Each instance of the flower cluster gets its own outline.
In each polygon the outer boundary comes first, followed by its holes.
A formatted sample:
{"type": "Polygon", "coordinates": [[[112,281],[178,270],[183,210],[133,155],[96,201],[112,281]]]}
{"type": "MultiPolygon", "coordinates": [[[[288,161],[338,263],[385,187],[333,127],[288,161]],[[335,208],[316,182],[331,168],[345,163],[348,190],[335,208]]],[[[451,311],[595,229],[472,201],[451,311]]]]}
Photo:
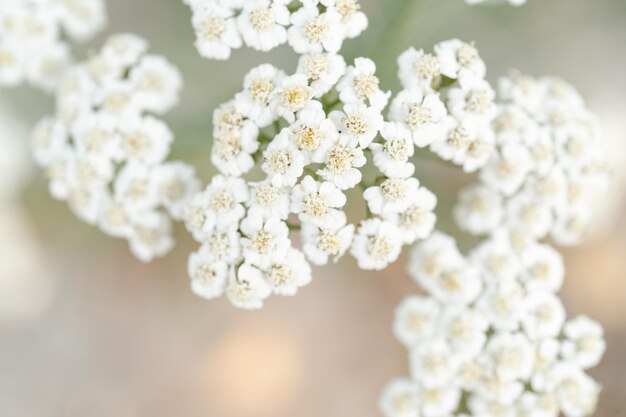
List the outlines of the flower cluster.
{"type": "Polygon", "coordinates": [[[48,91],[52,91],[72,59],[68,44],[64,40],[65,35],[74,41],[86,41],[102,29],[106,22],[105,6],[103,0],[2,0],[0,7],[0,86],[14,86],[26,82],[48,91]]]}
{"type": "Polygon", "coordinates": [[[194,292],[209,299],[225,293],[237,307],[258,308],[269,294],[292,295],[311,280],[310,262],[320,266],[336,260],[350,250],[362,269],[381,269],[397,259],[403,246],[429,236],[435,224],[435,196],[412,177],[414,166],[408,161],[414,150],[411,132],[399,123],[386,123],[382,114],[391,94],[380,89],[374,62],[365,58],[357,58],[350,67],[339,54],[315,53],[301,56],[296,74],[290,76],[269,64],[252,69],[245,78],[243,91],[215,111],[212,161],[221,173],[194,200],[186,215],[187,227],[203,246],[190,258],[189,269],[194,292]],[[370,215],[357,227],[349,223],[344,209],[347,203],[346,191],[361,185],[370,215]],[[368,187],[362,173],[368,157],[383,174],[368,187]],[[299,230],[302,250],[295,249],[289,237],[289,228],[299,230]],[[242,179],[258,165],[263,175],[254,182],[242,179]]]}
{"type": "Polygon", "coordinates": [[[206,58],[224,60],[229,58],[232,50],[240,48],[244,45],[262,51],[268,51],[287,42],[298,54],[318,53],[325,52],[338,53],[345,39],[356,37],[367,28],[368,22],[366,15],[360,11],[361,7],[359,0],[231,0],[184,0],[192,8],[192,22],[196,35],[196,46],[200,54],[206,58]]]}
{"type": "Polygon", "coordinates": [[[413,250],[409,266],[409,274],[427,291],[428,296],[408,296],[396,310],[394,329],[396,336],[409,351],[411,378],[398,379],[390,383],[381,398],[380,406],[386,417],[439,417],[476,415],[497,417],[534,416],[557,417],[561,412],[568,417],[586,417],[594,411],[600,387],[584,370],[597,365],[605,349],[602,327],[583,315],[566,322],[564,307],[555,293],[560,289],[564,276],[563,262],[558,252],[546,245],[514,237],[505,229],[500,229],[492,237],[478,245],[467,257],[462,255],[451,237],[436,233],[413,250]]]}
{"type": "Polygon", "coordinates": [[[167,252],[173,245],[170,217],[181,218],[186,201],[200,189],[192,167],[180,162],[165,162],[174,136],[166,124],[148,113],[159,114],[165,113],[177,103],[182,83],[179,71],[162,56],[146,54],[147,42],[133,35],[124,34],[111,37],[98,54],[68,70],[57,90],[56,105],[56,116],[44,119],[37,126],[33,134],[33,149],[36,161],[46,170],[51,194],[58,199],[67,201],[77,216],[108,234],[127,239],[134,254],[145,262],[167,252]]]}
{"type": "Polygon", "coordinates": [[[527,0],[465,0],[467,4],[473,5],[482,4],[498,4],[507,3],[507,1],[510,5],[517,6],[521,6],[525,4],[527,0]]]}
{"type": "Polygon", "coordinates": [[[427,147],[443,159],[463,167],[465,172],[472,172],[484,166],[494,151],[495,141],[492,123],[498,109],[494,101],[496,93],[485,79],[486,67],[475,46],[457,39],[453,39],[436,44],[433,54],[411,48],[402,53],[398,59],[400,81],[404,89],[395,97],[390,107],[389,119],[399,123],[411,133],[415,145],[422,148],[427,147]]]}
{"type": "Polygon", "coordinates": [[[575,244],[581,239],[591,218],[594,201],[600,192],[606,189],[609,177],[607,165],[600,141],[597,122],[573,87],[559,79],[547,77],[538,79],[525,75],[516,73],[501,79],[499,84],[498,113],[493,123],[498,148],[486,166],[481,169],[478,181],[462,191],[455,212],[456,218],[462,229],[475,235],[486,235],[502,225],[512,229],[522,228],[529,231],[535,239],[543,239],[549,235],[560,244],[575,244]]]}

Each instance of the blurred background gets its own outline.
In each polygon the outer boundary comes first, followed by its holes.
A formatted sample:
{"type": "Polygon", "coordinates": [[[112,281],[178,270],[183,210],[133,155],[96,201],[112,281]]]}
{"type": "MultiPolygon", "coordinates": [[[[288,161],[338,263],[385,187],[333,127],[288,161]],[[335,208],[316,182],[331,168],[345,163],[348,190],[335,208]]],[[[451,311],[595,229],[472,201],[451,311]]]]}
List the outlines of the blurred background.
{"type": "MultiPolygon", "coordinates": [[[[201,417],[301,417],[378,416],[377,401],[381,389],[390,378],[407,373],[406,353],[392,336],[390,326],[394,308],[405,295],[420,291],[404,272],[404,258],[382,273],[363,273],[348,255],[337,267],[317,268],[313,283],[291,299],[271,298],[262,312],[248,313],[236,310],[225,300],[208,302],[194,296],[187,286],[186,255],[197,246],[181,227],[177,232],[178,246],[169,257],[146,266],[133,259],[123,241],[109,238],[74,218],[65,205],[50,199],[44,178],[31,166],[25,144],[30,125],[53,109],[51,99],[28,88],[0,92],[0,231],[0,416],[15,417],[139,417],[201,417]]],[[[526,7],[469,7],[461,0],[362,0],[371,25],[363,37],[347,42],[343,50],[348,60],[361,55],[376,59],[384,86],[397,90],[395,57],[410,45],[431,50],[433,43],[453,37],[475,41],[487,63],[491,82],[512,67],[534,75],[558,75],[576,85],[603,123],[607,147],[617,169],[614,186],[600,205],[592,235],[583,246],[563,249],[568,270],[563,296],[569,315],[585,313],[605,324],[608,349],[603,363],[591,373],[605,386],[596,416],[626,416],[626,202],[625,197],[626,151],[626,2],[622,0],[529,0],[526,7]]],[[[150,39],[153,52],[162,53],[182,69],[186,84],[180,106],[165,117],[178,137],[174,157],[194,163],[205,181],[213,174],[210,164],[211,110],[240,89],[243,75],[256,63],[271,62],[293,72],[297,58],[286,46],[265,55],[243,49],[226,63],[202,60],[194,48],[189,9],[178,0],[108,0],[110,25],[106,33],[76,51],[80,58],[100,44],[107,34],[128,30],[150,39]]],[[[452,230],[449,212],[458,187],[469,180],[455,170],[424,161],[417,176],[441,197],[438,212],[443,230],[452,230]]]]}

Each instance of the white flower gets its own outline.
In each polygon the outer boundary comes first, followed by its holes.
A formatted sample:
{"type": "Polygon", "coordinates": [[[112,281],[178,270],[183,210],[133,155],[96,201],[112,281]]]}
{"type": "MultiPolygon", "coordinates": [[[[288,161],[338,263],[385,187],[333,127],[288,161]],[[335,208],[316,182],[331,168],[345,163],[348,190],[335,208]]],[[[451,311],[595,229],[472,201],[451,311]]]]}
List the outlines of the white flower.
{"type": "Polygon", "coordinates": [[[396,337],[405,347],[410,348],[416,347],[423,341],[435,336],[442,310],[441,306],[436,301],[429,297],[417,296],[411,296],[405,298],[395,310],[393,326],[393,330],[396,337]]]}
{"type": "Polygon", "coordinates": [[[603,338],[604,333],[602,327],[596,322],[585,316],[579,316],[568,321],[564,327],[564,334],[566,338],[562,343],[562,356],[567,360],[575,363],[585,370],[598,364],[606,348],[606,343],[603,338]]]}
{"type": "Polygon", "coordinates": [[[506,217],[507,227],[512,228],[519,226],[525,228],[526,232],[536,239],[545,237],[553,225],[553,218],[550,205],[538,200],[534,194],[530,192],[524,192],[517,195],[507,202],[506,211],[506,217]]]}
{"type": "Polygon", "coordinates": [[[517,144],[511,144],[501,147],[499,152],[495,154],[481,172],[481,180],[486,184],[509,196],[516,192],[524,182],[528,173],[532,167],[532,160],[526,148],[517,144]]]}
{"type": "Polygon", "coordinates": [[[205,191],[195,196],[188,207],[184,217],[188,228],[192,233],[202,235],[203,232],[210,232],[216,229],[221,230],[225,230],[238,223],[245,216],[245,210],[243,203],[247,201],[249,197],[249,193],[248,188],[244,180],[237,178],[233,178],[215,175],[205,190],[205,191]]]}
{"type": "Polygon", "coordinates": [[[519,323],[523,310],[524,291],[521,285],[516,281],[499,281],[487,287],[485,293],[481,295],[477,303],[479,310],[484,314],[495,329],[505,331],[511,331],[519,327],[519,323]]]}
{"type": "Polygon", "coordinates": [[[410,353],[410,370],[413,378],[426,388],[439,388],[448,385],[454,377],[459,365],[459,358],[455,356],[450,346],[445,340],[439,339],[433,339],[418,344],[410,353]]]}
{"type": "Polygon", "coordinates": [[[361,147],[366,148],[372,142],[384,125],[383,117],[379,110],[360,104],[346,104],[343,111],[334,111],[329,114],[329,118],[333,120],[340,131],[357,139],[361,147]]]}
{"type": "Polygon", "coordinates": [[[241,256],[242,250],[240,242],[241,236],[237,229],[237,225],[232,225],[231,227],[220,230],[215,230],[209,233],[205,238],[201,247],[198,252],[202,257],[203,260],[209,263],[218,263],[231,264],[237,261],[241,256]]]}
{"type": "Polygon", "coordinates": [[[500,378],[506,381],[512,381],[516,379],[527,379],[530,375],[533,368],[535,357],[534,350],[529,340],[521,333],[498,333],[491,337],[486,347],[486,352],[493,362],[496,375],[500,378]]]}
{"type": "Polygon", "coordinates": [[[309,260],[316,265],[324,265],[331,261],[335,262],[344,255],[352,243],[355,226],[350,224],[336,230],[325,229],[321,229],[310,223],[304,223],[302,226],[301,236],[303,243],[303,250],[309,260]]]}
{"type": "Polygon", "coordinates": [[[230,273],[226,291],[227,296],[234,306],[242,309],[251,310],[260,309],[263,305],[263,301],[271,294],[272,290],[271,286],[264,280],[263,272],[251,265],[244,263],[237,269],[236,274],[234,271],[230,273]]]}
{"type": "MultiPolygon", "coordinates": [[[[102,49],[101,58],[98,62],[100,64],[104,63],[113,67],[120,68],[135,65],[143,54],[148,50],[148,41],[133,34],[125,33],[112,35],[108,38],[102,49]]],[[[97,68],[89,68],[90,71],[97,70],[97,68]]]]}
{"type": "Polygon", "coordinates": [[[480,293],[482,286],[479,271],[463,259],[453,256],[450,261],[446,259],[439,272],[433,275],[423,274],[412,277],[419,283],[437,299],[447,304],[457,304],[466,305],[474,301],[480,293]]]}
{"type": "Polygon", "coordinates": [[[196,40],[195,45],[199,53],[204,57],[212,59],[226,60],[230,57],[232,49],[239,49],[242,45],[242,40],[237,27],[233,10],[217,2],[204,2],[201,7],[192,7],[193,15],[192,22],[196,35],[196,40]]]}
{"type": "Polygon", "coordinates": [[[171,222],[168,217],[161,213],[152,211],[133,218],[133,229],[129,239],[130,248],[133,254],[143,262],[151,262],[154,258],[162,256],[171,250],[174,245],[174,241],[171,235],[171,222]]]}
{"type": "Polygon", "coordinates": [[[282,71],[269,64],[263,64],[249,71],[244,80],[244,90],[235,96],[235,103],[237,111],[255,122],[259,127],[263,127],[267,126],[277,119],[276,106],[279,103],[274,98],[276,91],[286,76],[282,71]]]}
{"type": "Polygon", "coordinates": [[[341,209],[346,203],[346,197],[340,189],[330,182],[317,182],[310,176],[305,176],[297,186],[293,188],[291,198],[291,209],[292,213],[298,214],[301,222],[306,223],[310,223],[322,229],[336,229],[344,226],[346,222],[346,215],[341,209]]]}
{"type": "Polygon", "coordinates": [[[334,183],[339,189],[344,190],[353,188],[362,181],[362,174],[359,168],[363,167],[367,162],[362,149],[358,147],[358,141],[354,138],[348,135],[340,134],[335,141],[326,143],[320,153],[325,154],[323,164],[323,168],[317,171],[318,175],[325,180],[334,183]]]}
{"type": "Polygon", "coordinates": [[[565,319],[565,310],[559,298],[551,292],[545,291],[535,291],[528,294],[523,302],[524,313],[522,315],[521,320],[523,328],[528,337],[533,340],[555,337],[560,333],[565,319]]]}
{"type": "Polygon", "coordinates": [[[267,218],[275,217],[285,221],[290,214],[290,196],[286,189],[274,186],[270,181],[266,180],[255,184],[251,184],[250,198],[248,202],[249,209],[248,211],[251,216],[254,213],[259,213],[262,217],[267,218]]]}
{"type": "Polygon", "coordinates": [[[279,257],[284,256],[287,250],[291,245],[289,238],[289,230],[287,225],[284,221],[277,218],[264,219],[261,214],[253,213],[241,221],[240,229],[244,236],[241,240],[241,244],[243,251],[243,256],[247,263],[263,269],[268,267],[272,257],[279,257]]]}
{"type": "Polygon", "coordinates": [[[190,255],[188,263],[188,273],[191,280],[191,288],[195,295],[208,299],[212,299],[223,295],[228,277],[228,265],[223,262],[216,262],[210,257],[206,258],[206,252],[203,247],[190,255]]]}
{"type": "Polygon", "coordinates": [[[451,117],[446,118],[444,140],[435,141],[430,144],[430,150],[445,160],[452,161],[462,161],[467,153],[471,139],[469,121],[459,121],[451,117]]]}
{"type": "Polygon", "coordinates": [[[168,155],[173,138],[173,134],[167,125],[163,122],[151,116],[125,119],[123,128],[120,130],[122,151],[125,159],[134,160],[150,165],[154,165],[163,162],[168,155]]]}
{"type": "Polygon", "coordinates": [[[391,93],[382,91],[379,86],[380,81],[376,74],[376,65],[371,59],[365,58],[356,58],[354,62],[354,66],[349,66],[344,76],[337,85],[340,99],[343,103],[348,104],[357,103],[366,104],[376,109],[382,110],[387,104],[391,93]]]}
{"type": "Polygon", "coordinates": [[[345,74],[346,68],[345,60],[341,55],[326,53],[313,53],[299,56],[297,72],[303,74],[308,78],[310,87],[314,89],[316,98],[320,98],[334,87],[342,76],[345,74]]]}
{"type": "Polygon", "coordinates": [[[399,68],[398,77],[402,85],[406,89],[413,89],[430,92],[441,82],[441,68],[442,64],[439,58],[434,55],[425,53],[421,50],[417,50],[413,48],[409,48],[398,57],[398,64],[399,68]]]}
{"type": "MultiPolygon", "coordinates": [[[[34,60],[25,68],[26,74],[26,78],[33,84],[46,91],[54,91],[63,75],[72,62],[71,52],[68,46],[64,44],[51,44],[50,46],[39,51],[30,59],[34,60]]],[[[25,53],[29,55],[33,52],[29,51],[25,53]]]]}
{"type": "Polygon", "coordinates": [[[407,270],[411,277],[417,281],[424,279],[427,280],[434,280],[443,270],[448,265],[458,264],[463,262],[463,258],[459,251],[453,238],[437,231],[435,231],[429,238],[414,247],[410,254],[410,259],[407,270]]]}
{"type": "Polygon", "coordinates": [[[123,203],[126,209],[135,213],[154,209],[158,205],[159,199],[159,193],[155,183],[152,179],[154,174],[151,168],[143,164],[135,162],[132,162],[127,164],[121,169],[116,178],[113,185],[113,189],[116,200],[123,203]]]}
{"type": "Polygon", "coordinates": [[[200,189],[200,183],[197,178],[195,168],[192,166],[182,162],[170,162],[156,167],[153,171],[154,179],[158,193],[159,201],[161,205],[167,209],[172,218],[178,220],[182,219],[188,203],[200,189]]]}
{"type": "Polygon", "coordinates": [[[516,252],[506,238],[501,235],[496,234],[489,239],[482,242],[474,249],[470,253],[469,257],[473,264],[479,268],[487,285],[495,284],[500,281],[512,281],[518,279],[521,269],[520,262],[516,252]]]}
{"type": "Polygon", "coordinates": [[[59,84],[61,78],[70,66],[73,60],[70,53],[69,41],[87,41],[103,28],[106,22],[105,6],[103,0],[86,0],[75,2],[17,0],[19,1],[4,1],[0,9],[0,31],[1,35],[0,44],[0,86],[16,86],[24,82],[28,83],[47,92],[54,92],[59,84]]]}
{"type": "Polygon", "coordinates": [[[128,238],[132,232],[131,215],[123,203],[116,202],[111,196],[103,195],[99,202],[99,212],[97,222],[99,228],[106,234],[110,236],[122,238],[128,238]]]}
{"type": "Polygon", "coordinates": [[[263,163],[261,167],[263,171],[267,174],[272,184],[277,187],[294,186],[303,172],[304,166],[304,154],[300,152],[295,144],[291,139],[287,130],[283,129],[270,143],[263,153],[263,163]]]}
{"type": "Polygon", "coordinates": [[[385,417],[413,417],[419,415],[420,409],[419,387],[418,384],[409,379],[396,379],[388,384],[380,398],[379,405],[381,411],[385,417]]]}
{"type": "Polygon", "coordinates": [[[400,230],[395,225],[376,218],[361,221],[351,247],[351,254],[357,259],[359,268],[367,270],[381,270],[385,268],[399,257],[402,247],[402,238],[400,230]]]}
{"type": "Polygon", "coordinates": [[[551,231],[551,237],[561,244],[564,245],[572,245],[578,243],[585,235],[590,224],[592,215],[591,208],[586,206],[582,206],[578,207],[572,207],[559,210],[556,217],[556,221],[551,231]]]}
{"type": "Polygon", "coordinates": [[[243,5],[243,10],[237,19],[237,23],[239,30],[246,45],[255,49],[262,51],[268,51],[286,42],[287,40],[287,31],[285,27],[289,24],[290,16],[288,8],[281,1],[259,0],[247,0],[243,5]]]}
{"type": "Polygon", "coordinates": [[[211,156],[211,161],[220,172],[225,175],[240,176],[250,171],[254,166],[254,160],[252,156],[259,146],[257,138],[258,132],[258,128],[252,124],[245,124],[242,128],[241,132],[228,133],[214,138],[211,156]]]}
{"type": "Polygon", "coordinates": [[[274,99],[276,102],[276,113],[290,123],[293,123],[296,119],[295,114],[303,109],[308,105],[315,94],[315,90],[308,86],[308,78],[303,74],[296,74],[282,80],[281,86],[277,89],[274,99]]]}
{"type": "Polygon", "coordinates": [[[289,248],[286,253],[280,254],[275,253],[271,257],[269,265],[265,270],[265,275],[266,279],[271,285],[275,294],[286,296],[293,296],[297,293],[298,289],[309,284],[312,278],[312,271],[302,252],[293,248],[289,248]]]}
{"type": "Polygon", "coordinates": [[[343,28],[344,36],[348,38],[356,38],[368,27],[368,20],[366,15],[360,11],[361,7],[360,0],[320,0],[323,4],[330,8],[333,7],[340,14],[341,20],[341,24],[343,28]]]}
{"type": "Polygon", "coordinates": [[[104,2],[100,0],[84,0],[79,3],[71,2],[52,2],[58,7],[57,11],[59,20],[70,37],[75,40],[83,42],[91,38],[105,26],[106,22],[106,11],[104,2]]]}
{"type": "Polygon", "coordinates": [[[503,222],[504,209],[504,205],[502,197],[497,191],[479,184],[475,184],[462,190],[459,195],[458,202],[454,209],[454,216],[457,223],[461,229],[475,235],[482,235],[493,231],[503,222]]]}
{"type": "Polygon", "coordinates": [[[421,89],[417,88],[412,88],[398,93],[392,101],[389,113],[389,119],[396,122],[404,124],[411,132],[411,137],[415,145],[419,147],[424,147],[436,142],[444,140],[449,122],[446,118],[447,112],[446,107],[439,97],[437,93],[431,93],[423,94],[421,89]]]}
{"type": "Polygon", "coordinates": [[[420,239],[425,239],[431,234],[434,229],[436,221],[436,216],[434,212],[437,202],[436,195],[424,187],[420,187],[412,196],[409,206],[404,210],[397,213],[393,213],[383,214],[383,219],[398,226],[402,235],[404,244],[411,244],[420,239]]]}
{"type": "Polygon", "coordinates": [[[582,417],[592,415],[596,408],[598,398],[600,391],[599,385],[590,377],[583,372],[578,368],[568,363],[558,363],[549,373],[549,389],[555,393],[559,401],[562,412],[566,417],[582,417]]]}
{"type": "MultiPolygon", "coordinates": [[[[77,152],[84,154],[88,154],[107,159],[118,159],[122,157],[121,140],[120,134],[114,128],[114,122],[111,118],[96,112],[85,112],[75,119],[71,127],[73,140],[77,152]]],[[[34,135],[34,140],[46,140],[51,141],[49,147],[55,147],[66,142],[65,134],[60,134],[61,124],[55,126],[51,126],[48,139],[42,136],[34,135]],[[56,142],[57,139],[62,142],[56,142]]]]}
{"type": "Polygon", "coordinates": [[[435,52],[440,61],[441,74],[453,79],[458,79],[462,86],[471,86],[475,83],[484,80],[486,73],[486,67],[477,50],[473,44],[466,43],[456,39],[441,42],[434,47],[435,52]]]}
{"type": "Polygon", "coordinates": [[[495,92],[487,81],[481,79],[472,84],[470,88],[463,88],[462,86],[450,88],[447,92],[447,106],[451,114],[459,119],[470,118],[480,122],[489,123],[496,117],[497,109],[495,102],[495,92]]]}
{"type": "Polygon", "coordinates": [[[446,416],[451,414],[458,408],[462,393],[458,386],[451,384],[446,386],[429,388],[422,388],[420,396],[421,408],[421,412],[424,417],[429,417],[446,416]]]}
{"type": "Polygon", "coordinates": [[[538,394],[527,392],[520,397],[516,406],[520,408],[519,412],[524,413],[530,417],[557,417],[560,411],[558,401],[555,395],[551,393],[544,393],[538,394]]]}
{"type": "Polygon", "coordinates": [[[363,192],[363,196],[367,203],[370,211],[375,214],[390,214],[403,212],[408,209],[413,201],[420,186],[419,180],[413,177],[407,178],[390,178],[386,179],[378,186],[373,186],[368,188],[363,192]]]}
{"type": "Polygon", "coordinates": [[[485,317],[478,310],[455,306],[447,308],[444,312],[440,324],[443,333],[455,354],[463,358],[472,358],[478,355],[481,351],[487,339],[487,332],[489,324],[485,317]]]}
{"type": "Polygon", "coordinates": [[[95,106],[98,107],[101,112],[117,121],[118,126],[123,127],[126,119],[140,117],[141,109],[136,100],[134,85],[128,80],[124,80],[114,79],[116,80],[106,82],[106,88],[96,89],[93,93],[95,106]]]}
{"type": "Polygon", "coordinates": [[[402,124],[389,122],[384,124],[381,134],[384,140],[384,144],[374,143],[370,144],[370,148],[373,153],[373,161],[377,168],[387,177],[409,177],[413,175],[415,167],[409,160],[414,155],[414,149],[411,132],[402,124]]]}
{"type": "Polygon", "coordinates": [[[528,290],[538,290],[542,289],[554,292],[558,292],[561,288],[564,279],[565,271],[562,256],[554,249],[547,245],[539,244],[535,244],[524,250],[520,257],[523,268],[521,277],[525,285],[528,290]]]}
{"type": "Polygon", "coordinates": [[[0,85],[12,87],[18,85],[23,82],[25,75],[24,63],[22,62],[25,60],[24,55],[25,51],[21,50],[18,42],[3,41],[0,45],[0,54],[3,58],[2,63],[0,66],[0,85]]]}
{"type": "Polygon", "coordinates": [[[167,61],[164,57],[155,55],[146,55],[132,69],[129,74],[129,79],[134,87],[134,103],[144,110],[160,114],[164,113],[172,108],[178,101],[180,91],[182,87],[182,77],[177,68],[167,61]]]}
{"type": "Polygon", "coordinates": [[[332,144],[336,142],[339,136],[338,130],[332,120],[328,119],[320,103],[316,101],[312,101],[307,107],[300,111],[296,120],[288,129],[293,136],[293,140],[300,151],[304,153],[307,163],[313,162],[320,163],[325,161],[326,157],[326,149],[332,144]]]}
{"type": "Polygon", "coordinates": [[[296,53],[302,54],[307,53],[318,53],[324,50],[333,53],[337,53],[341,48],[343,41],[343,35],[340,24],[341,17],[335,9],[330,8],[321,14],[317,6],[309,6],[305,5],[291,15],[291,22],[292,26],[288,29],[288,41],[296,53]]]}

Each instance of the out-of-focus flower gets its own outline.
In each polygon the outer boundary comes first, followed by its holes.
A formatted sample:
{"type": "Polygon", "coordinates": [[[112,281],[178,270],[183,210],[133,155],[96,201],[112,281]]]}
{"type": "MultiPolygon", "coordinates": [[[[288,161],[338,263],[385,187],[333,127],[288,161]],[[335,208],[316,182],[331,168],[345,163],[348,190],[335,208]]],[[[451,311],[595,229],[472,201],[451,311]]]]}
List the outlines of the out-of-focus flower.
{"type": "Polygon", "coordinates": [[[200,189],[193,167],[180,162],[166,162],[173,139],[173,134],[165,123],[150,114],[163,114],[176,104],[182,81],[178,70],[163,57],[146,54],[147,42],[133,35],[124,34],[111,37],[99,52],[87,61],[68,70],[58,89],[56,100],[57,110],[56,116],[43,119],[34,130],[32,143],[36,161],[46,170],[51,194],[56,198],[67,201],[71,209],[83,220],[97,226],[107,234],[127,239],[134,254],[145,262],[168,252],[173,245],[170,218],[180,219],[186,202],[200,189]]]}
{"type": "Polygon", "coordinates": [[[77,42],[87,41],[103,28],[106,23],[106,13],[104,0],[77,0],[73,1],[57,0],[4,0],[0,6],[0,86],[15,86],[25,82],[47,91],[54,91],[63,73],[71,64],[72,59],[69,46],[65,38],[77,42]]]}
{"type": "Polygon", "coordinates": [[[600,386],[583,371],[597,364],[605,349],[602,328],[589,318],[582,316],[566,323],[564,308],[555,293],[559,290],[564,273],[561,259],[557,252],[545,245],[533,242],[521,249],[503,229],[476,247],[467,258],[462,255],[451,237],[436,233],[413,249],[408,273],[427,291],[427,296],[409,296],[397,307],[393,329],[399,340],[410,352],[411,378],[398,379],[388,385],[380,400],[381,411],[388,417],[409,416],[524,415],[531,411],[537,415],[556,416],[561,412],[568,417],[588,416],[594,411],[600,386]],[[475,270],[479,291],[467,292],[469,276],[467,271],[475,270]]]}
{"type": "Polygon", "coordinates": [[[537,79],[517,72],[500,80],[497,117],[493,120],[496,142],[496,151],[480,171],[479,183],[462,192],[460,202],[456,209],[458,222],[464,230],[477,235],[488,234],[502,225],[526,228],[535,240],[549,236],[561,244],[575,244],[581,240],[591,217],[594,200],[608,186],[609,168],[602,151],[598,123],[574,88],[560,79],[546,77],[537,79]]]}

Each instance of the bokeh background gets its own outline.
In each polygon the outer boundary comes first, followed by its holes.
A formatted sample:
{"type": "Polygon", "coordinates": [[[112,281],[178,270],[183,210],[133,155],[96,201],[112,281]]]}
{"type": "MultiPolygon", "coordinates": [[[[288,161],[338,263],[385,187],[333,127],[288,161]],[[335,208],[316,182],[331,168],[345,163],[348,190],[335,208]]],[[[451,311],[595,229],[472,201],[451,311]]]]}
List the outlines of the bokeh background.
{"type": "MultiPolygon", "coordinates": [[[[349,256],[337,266],[316,269],[314,282],[292,299],[271,298],[262,312],[248,313],[233,309],[226,300],[208,302],[191,295],[186,274],[186,255],[196,246],[181,227],[177,233],[179,244],[171,256],[146,266],[131,257],[125,242],[109,238],[74,218],[65,205],[51,200],[41,174],[30,164],[25,146],[29,126],[52,109],[52,100],[28,88],[0,92],[0,339],[0,417],[144,417],[288,417],[378,416],[377,401],[381,389],[390,378],[407,373],[406,354],[390,333],[393,309],[406,294],[420,291],[404,272],[404,258],[383,273],[359,272],[349,256]]],[[[569,314],[586,313],[604,323],[609,347],[602,364],[591,373],[605,386],[596,416],[626,416],[626,207],[624,178],[626,173],[626,2],[622,0],[529,0],[526,7],[469,7],[461,0],[362,0],[370,21],[369,29],[361,38],[347,42],[343,50],[348,59],[361,55],[376,59],[385,87],[397,89],[395,57],[409,45],[430,49],[435,42],[453,37],[475,41],[488,65],[491,82],[512,67],[536,75],[558,75],[576,85],[602,120],[608,150],[616,167],[615,185],[599,204],[596,225],[585,245],[563,249],[568,270],[563,296],[569,314]]],[[[128,30],[150,39],[153,51],[165,54],[182,69],[186,84],[181,104],[166,117],[178,137],[174,157],[194,163],[205,181],[214,173],[209,163],[212,109],[240,89],[243,75],[258,62],[272,62],[292,72],[297,58],[286,46],[266,55],[240,49],[228,63],[203,61],[194,50],[189,10],[178,0],[109,0],[110,26],[105,34],[76,50],[81,57],[100,44],[107,34],[128,30]]],[[[440,196],[439,215],[442,229],[452,231],[449,212],[458,187],[468,180],[455,170],[432,162],[420,163],[418,177],[440,196]]]]}

